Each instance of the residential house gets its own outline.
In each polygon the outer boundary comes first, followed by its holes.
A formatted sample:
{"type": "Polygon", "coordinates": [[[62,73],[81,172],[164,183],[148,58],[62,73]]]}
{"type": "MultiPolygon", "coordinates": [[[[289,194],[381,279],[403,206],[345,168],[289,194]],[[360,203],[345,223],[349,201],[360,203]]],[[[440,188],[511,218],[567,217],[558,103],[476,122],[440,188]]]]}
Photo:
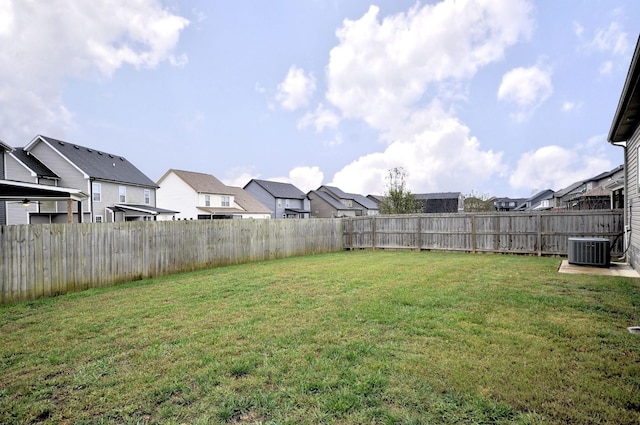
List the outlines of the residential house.
{"type": "MultiPolygon", "coordinates": [[[[356,216],[371,216],[379,214],[379,207],[377,202],[369,198],[359,194],[347,193],[336,187],[323,185],[317,189],[317,191],[326,193],[345,206],[355,211],[356,216]]],[[[312,217],[320,217],[318,216],[329,217],[339,215],[338,210],[347,211],[343,208],[337,208],[334,210],[327,210],[326,208],[328,205],[321,196],[320,198],[316,197],[323,205],[317,209],[314,205],[313,199],[311,199],[312,217]]]]}
{"type": "Polygon", "coordinates": [[[554,193],[552,205],[555,210],[580,210],[621,208],[623,201],[622,189],[624,178],[624,165],[621,165],[609,171],[604,172],[590,178],[576,182],[554,193]]]}
{"type": "Polygon", "coordinates": [[[306,194],[292,184],[265,180],[251,179],[243,188],[271,211],[271,218],[309,218],[310,212],[310,201],[306,194]]]}
{"type": "Polygon", "coordinates": [[[312,218],[325,218],[348,217],[354,217],[362,215],[362,210],[357,207],[347,205],[327,192],[319,190],[311,190],[307,195],[310,201],[312,218]]]}
{"type": "Polygon", "coordinates": [[[91,196],[72,205],[68,202],[45,202],[39,205],[37,212],[29,213],[29,223],[44,222],[54,223],[68,221],[69,213],[73,215],[74,221],[81,222],[89,221],[100,222],[143,220],[154,220],[163,215],[172,215],[174,212],[156,208],[155,196],[157,185],[127,160],[121,156],[47,137],[38,134],[25,148],[18,148],[9,155],[5,155],[7,179],[71,188],[91,196]]]}
{"type": "MultiPolygon", "coordinates": [[[[640,270],[640,175],[639,170],[640,146],[640,38],[639,36],[630,65],[608,136],[609,143],[623,148],[624,164],[624,199],[625,247],[627,260],[634,269],[640,270]]],[[[609,187],[615,187],[617,183],[611,182],[609,187]]]]}
{"type": "Polygon", "coordinates": [[[551,209],[551,200],[553,199],[554,191],[550,189],[546,189],[535,194],[529,198],[525,200],[522,204],[515,208],[514,211],[538,211],[547,210],[551,209]]]}
{"type": "Polygon", "coordinates": [[[413,194],[418,205],[420,213],[456,213],[464,210],[464,196],[459,192],[444,192],[440,193],[433,193],[413,194]]]}
{"type": "Polygon", "coordinates": [[[526,198],[515,198],[503,197],[494,199],[493,204],[496,211],[510,211],[514,210],[519,206],[526,202],[526,198]]]}
{"type": "Polygon", "coordinates": [[[181,211],[174,216],[177,220],[252,218],[270,218],[270,210],[242,189],[228,186],[211,174],[173,169],[169,169],[158,181],[159,188],[157,192],[158,204],[164,208],[177,210],[181,211]]]}

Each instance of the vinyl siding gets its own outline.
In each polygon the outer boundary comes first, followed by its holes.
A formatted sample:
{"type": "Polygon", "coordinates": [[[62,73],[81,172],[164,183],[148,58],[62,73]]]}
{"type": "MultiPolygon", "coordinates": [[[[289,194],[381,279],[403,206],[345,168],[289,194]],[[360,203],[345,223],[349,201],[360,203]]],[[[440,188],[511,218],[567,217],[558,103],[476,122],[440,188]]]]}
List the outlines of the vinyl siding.
{"type": "MultiPolygon", "coordinates": [[[[7,202],[6,213],[6,224],[10,225],[25,224],[29,224],[29,213],[38,211],[37,204],[32,204],[25,208],[20,201],[15,202],[7,202]]],[[[38,183],[37,176],[32,175],[30,171],[17,161],[11,155],[6,155],[5,162],[5,171],[7,179],[31,183],[38,183]]]]}
{"type": "MultiPolygon", "coordinates": [[[[4,150],[0,149],[0,179],[5,179],[5,154],[4,150]]],[[[6,203],[1,201],[0,202],[0,225],[6,225],[6,203]]]]}
{"type": "MultiPolygon", "coordinates": [[[[197,219],[198,214],[203,213],[195,207],[200,203],[198,193],[181,178],[173,173],[169,173],[159,183],[160,187],[157,191],[157,206],[168,210],[179,211],[179,213],[175,215],[176,219],[197,219]]],[[[204,195],[202,198],[201,205],[204,206],[204,195]]]]}
{"type": "MultiPolygon", "coordinates": [[[[59,177],[58,186],[78,189],[87,194],[90,194],[90,188],[89,181],[82,172],[72,165],[56,151],[46,144],[42,142],[35,145],[30,151],[34,157],[44,164],[59,177]]],[[[90,212],[90,198],[82,202],[82,208],[83,212],[90,212]]],[[[57,210],[63,213],[67,211],[67,202],[58,202],[57,210]]],[[[77,203],[74,201],[73,211],[77,213],[77,203]]],[[[83,221],[87,221],[89,216],[83,215],[83,221]]]]}
{"type": "Polygon", "coordinates": [[[638,149],[640,149],[640,128],[635,131],[631,139],[627,142],[627,166],[628,172],[627,179],[627,201],[630,206],[628,219],[631,231],[630,243],[628,253],[630,264],[636,269],[640,269],[640,199],[638,167],[638,149]]]}
{"type": "Polygon", "coordinates": [[[255,198],[261,203],[271,210],[271,218],[282,218],[283,209],[280,213],[280,217],[276,215],[276,209],[277,201],[273,196],[257,183],[252,181],[244,187],[244,190],[251,194],[255,198]]]}

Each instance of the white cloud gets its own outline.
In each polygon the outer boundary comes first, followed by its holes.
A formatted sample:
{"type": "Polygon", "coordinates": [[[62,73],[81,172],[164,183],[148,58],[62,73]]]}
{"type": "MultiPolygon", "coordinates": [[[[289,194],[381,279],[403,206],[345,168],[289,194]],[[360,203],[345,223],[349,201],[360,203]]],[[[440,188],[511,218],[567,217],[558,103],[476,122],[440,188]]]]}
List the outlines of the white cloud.
{"type": "Polygon", "coordinates": [[[431,89],[436,90],[444,84],[471,78],[479,68],[503,57],[505,49],[530,35],[532,27],[530,18],[531,6],[527,1],[502,0],[479,2],[445,0],[435,5],[415,6],[407,12],[378,19],[379,8],[373,5],[364,16],[356,21],[346,20],[338,31],[339,45],[332,49],[327,70],[328,84],[327,99],[340,110],[345,117],[363,119],[374,128],[385,130],[395,127],[412,113],[412,109],[431,89]]]}
{"type": "Polygon", "coordinates": [[[606,75],[611,74],[614,65],[612,61],[605,61],[600,65],[598,70],[601,75],[606,75]]]}
{"type": "Polygon", "coordinates": [[[336,128],[340,121],[340,117],[334,112],[328,109],[321,103],[317,107],[315,111],[307,113],[298,121],[298,129],[306,128],[312,125],[315,127],[316,132],[320,132],[326,128],[336,128]]]}
{"type": "Polygon", "coordinates": [[[504,74],[497,95],[498,99],[502,101],[513,103],[518,107],[518,111],[514,115],[516,120],[520,121],[525,119],[553,93],[553,88],[551,80],[551,72],[538,66],[527,67],[529,68],[518,67],[504,74]]]}
{"type": "Polygon", "coordinates": [[[598,29],[593,39],[589,45],[596,50],[610,53],[613,55],[617,55],[626,56],[630,47],[628,36],[623,30],[620,24],[616,22],[612,22],[606,29],[598,29]]]}
{"type": "Polygon", "coordinates": [[[119,68],[126,64],[139,68],[153,68],[165,60],[177,65],[184,65],[187,59],[185,55],[173,56],[181,32],[190,21],[173,14],[153,0],[130,1],[126,0],[98,0],[89,2],[78,0],[55,0],[43,2],[8,1],[0,5],[0,43],[3,47],[0,52],[0,126],[8,143],[22,145],[36,134],[46,132],[61,133],[73,124],[73,114],[62,104],[61,85],[65,78],[83,76],[108,78],[119,68]]]}
{"type": "Polygon", "coordinates": [[[505,171],[501,164],[502,154],[491,151],[482,151],[477,139],[469,135],[469,129],[452,117],[433,122],[430,126],[406,141],[397,141],[390,144],[385,151],[369,154],[351,163],[335,174],[332,184],[346,191],[367,194],[382,194],[385,189],[385,177],[390,169],[400,166],[407,171],[407,186],[414,193],[437,191],[461,191],[467,188],[474,187],[505,171]]]}
{"type": "Polygon", "coordinates": [[[306,193],[311,190],[314,190],[321,186],[324,178],[324,175],[318,166],[300,166],[292,169],[289,173],[288,177],[274,177],[267,179],[269,180],[292,184],[302,191],[306,193]]]}
{"type": "Polygon", "coordinates": [[[582,102],[577,103],[572,101],[564,101],[561,106],[561,111],[565,112],[569,112],[579,110],[582,108],[583,104],[582,102]]]}
{"type": "Polygon", "coordinates": [[[418,4],[405,13],[379,18],[379,7],[371,6],[366,14],[357,20],[346,20],[336,32],[340,43],[331,50],[327,73],[327,99],[345,118],[363,120],[380,133],[380,139],[388,144],[384,150],[366,155],[354,161],[335,174],[332,183],[344,190],[364,194],[384,192],[385,177],[390,168],[401,166],[407,171],[410,188],[414,193],[445,190],[462,191],[503,173],[502,153],[484,149],[470,131],[449,112],[454,102],[464,98],[465,83],[475,75],[480,68],[503,58],[506,49],[529,36],[532,30],[532,7],[528,1],[501,0],[482,2],[445,0],[436,4],[422,6],[418,4]]]}
{"type": "Polygon", "coordinates": [[[548,189],[559,190],[577,181],[591,177],[612,168],[610,161],[603,158],[598,151],[604,144],[602,137],[596,137],[588,141],[583,145],[579,145],[572,148],[566,148],[555,145],[546,146],[523,154],[518,161],[516,169],[510,176],[509,183],[515,189],[548,189]]]}
{"type": "Polygon", "coordinates": [[[316,89],[315,77],[311,75],[306,76],[304,70],[293,65],[289,70],[283,82],[279,84],[277,89],[276,98],[282,107],[289,110],[295,110],[307,105],[316,89]]]}

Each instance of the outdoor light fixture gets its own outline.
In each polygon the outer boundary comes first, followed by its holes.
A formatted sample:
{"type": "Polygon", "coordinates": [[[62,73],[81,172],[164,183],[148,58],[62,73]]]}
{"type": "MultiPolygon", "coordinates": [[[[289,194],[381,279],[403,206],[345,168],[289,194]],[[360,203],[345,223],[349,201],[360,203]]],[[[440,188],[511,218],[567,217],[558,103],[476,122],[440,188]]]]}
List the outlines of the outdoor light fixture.
{"type": "Polygon", "coordinates": [[[27,199],[25,199],[22,201],[22,205],[26,208],[29,207],[30,203],[31,202],[27,199]]]}

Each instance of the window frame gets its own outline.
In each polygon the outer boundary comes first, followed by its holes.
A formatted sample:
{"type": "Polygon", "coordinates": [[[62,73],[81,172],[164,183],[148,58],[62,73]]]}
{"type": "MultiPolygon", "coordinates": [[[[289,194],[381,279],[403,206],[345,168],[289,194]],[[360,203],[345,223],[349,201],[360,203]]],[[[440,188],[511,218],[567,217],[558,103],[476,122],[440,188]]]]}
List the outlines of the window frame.
{"type": "Polygon", "coordinates": [[[144,201],[145,205],[150,205],[151,203],[151,193],[150,189],[144,189],[144,201]]]}
{"type": "Polygon", "coordinates": [[[96,182],[92,182],[92,202],[102,202],[101,195],[101,183],[96,182]],[[97,196],[98,194],[97,199],[96,198],[96,194],[97,196]]]}
{"type": "Polygon", "coordinates": [[[119,203],[126,203],[126,197],[127,199],[126,190],[126,186],[119,186],[119,193],[118,200],[119,198],[119,203]]]}

